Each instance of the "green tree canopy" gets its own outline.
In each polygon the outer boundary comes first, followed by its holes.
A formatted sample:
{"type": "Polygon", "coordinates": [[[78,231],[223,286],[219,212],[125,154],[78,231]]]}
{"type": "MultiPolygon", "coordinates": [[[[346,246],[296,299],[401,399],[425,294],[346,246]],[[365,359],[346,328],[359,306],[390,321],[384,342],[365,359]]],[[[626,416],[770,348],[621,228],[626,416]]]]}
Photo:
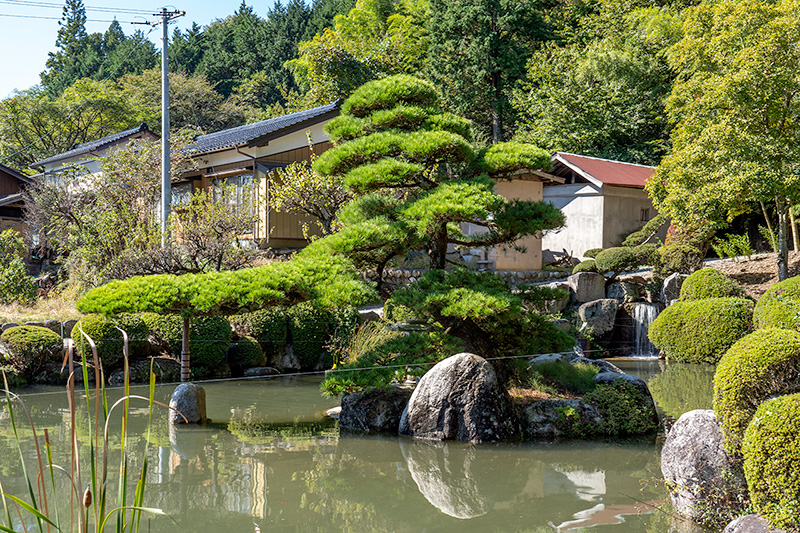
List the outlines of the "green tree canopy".
{"type": "Polygon", "coordinates": [[[398,75],[364,84],[341,106],[342,113],[326,127],[336,145],[316,159],[314,169],[324,175],[340,176],[346,186],[359,196],[341,211],[341,231],[315,243],[345,253],[361,264],[377,266],[380,271],[391,257],[413,249],[428,250],[432,268],[444,269],[448,245],[483,247],[513,243],[517,238],[562,225],[563,215],[549,204],[506,199],[495,193],[492,177],[499,178],[523,167],[536,169],[549,167],[549,154],[533,146],[517,143],[503,143],[479,152],[469,142],[469,121],[440,109],[438,94],[431,83],[406,75],[398,75]],[[470,234],[463,232],[462,223],[471,223],[484,229],[470,234]]]}
{"type": "Polygon", "coordinates": [[[764,3],[751,0],[727,0],[719,3],[702,4],[686,10],[683,37],[669,52],[670,63],[678,74],[667,107],[670,119],[676,124],[671,139],[674,146],[646,187],[657,208],[682,225],[710,223],[723,225],[734,216],[751,208],[753,201],[774,202],[779,216],[779,272],[781,279],[787,278],[787,207],[798,198],[800,170],[800,79],[797,66],[800,62],[800,2],[793,0],[764,3]]]}

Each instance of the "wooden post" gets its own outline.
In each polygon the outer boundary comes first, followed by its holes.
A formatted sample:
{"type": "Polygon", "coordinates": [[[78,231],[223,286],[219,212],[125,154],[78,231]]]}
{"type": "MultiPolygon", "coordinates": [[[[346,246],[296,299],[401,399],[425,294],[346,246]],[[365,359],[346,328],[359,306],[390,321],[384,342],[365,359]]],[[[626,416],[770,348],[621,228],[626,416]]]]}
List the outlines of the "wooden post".
{"type": "Polygon", "coordinates": [[[190,382],[190,354],[189,341],[190,319],[189,317],[183,317],[182,345],[181,356],[181,382],[190,382]]]}

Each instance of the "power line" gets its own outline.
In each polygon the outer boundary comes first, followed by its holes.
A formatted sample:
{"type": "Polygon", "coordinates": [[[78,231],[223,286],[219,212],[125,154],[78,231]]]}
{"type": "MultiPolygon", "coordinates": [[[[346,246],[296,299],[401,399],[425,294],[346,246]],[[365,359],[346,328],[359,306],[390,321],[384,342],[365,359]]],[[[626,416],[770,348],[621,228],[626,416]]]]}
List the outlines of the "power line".
{"type": "MultiPolygon", "coordinates": [[[[29,19],[52,20],[62,20],[62,17],[54,17],[42,16],[28,15],[8,14],[4,14],[0,13],[0,17],[5,17],[18,18],[29,19]]],[[[117,19],[110,20],[90,19],[86,19],[86,22],[90,22],[111,23],[117,19]]],[[[121,21],[117,20],[117,22],[131,23],[132,24],[135,22],[131,21],[121,21]]]]}
{"type": "MultiPolygon", "coordinates": [[[[63,4],[38,1],[14,0],[0,0],[0,3],[25,7],[34,7],[56,9],[63,10],[63,4]]],[[[93,11],[113,13],[138,14],[152,14],[153,10],[136,9],[128,8],[121,8],[102,6],[84,6],[84,10],[89,11],[93,11]]]]}

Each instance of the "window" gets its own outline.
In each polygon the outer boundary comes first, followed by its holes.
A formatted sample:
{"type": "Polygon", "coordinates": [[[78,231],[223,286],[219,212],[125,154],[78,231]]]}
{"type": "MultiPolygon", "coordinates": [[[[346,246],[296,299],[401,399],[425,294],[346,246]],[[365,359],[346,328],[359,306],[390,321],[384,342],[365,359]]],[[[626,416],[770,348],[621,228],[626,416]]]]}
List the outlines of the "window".
{"type": "Polygon", "coordinates": [[[215,202],[224,202],[230,205],[242,205],[246,203],[252,203],[253,193],[253,176],[250,174],[242,174],[242,175],[225,178],[221,178],[213,180],[213,198],[215,202]]]}
{"type": "Polygon", "coordinates": [[[649,214],[651,209],[647,208],[642,208],[640,214],[640,220],[641,222],[645,222],[649,221],[650,217],[649,214]]]}
{"type": "Polygon", "coordinates": [[[171,187],[171,206],[180,206],[187,205],[190,203],[192,192],[192,185],[190,181],[185,183],[173,184],[171,187]]]}

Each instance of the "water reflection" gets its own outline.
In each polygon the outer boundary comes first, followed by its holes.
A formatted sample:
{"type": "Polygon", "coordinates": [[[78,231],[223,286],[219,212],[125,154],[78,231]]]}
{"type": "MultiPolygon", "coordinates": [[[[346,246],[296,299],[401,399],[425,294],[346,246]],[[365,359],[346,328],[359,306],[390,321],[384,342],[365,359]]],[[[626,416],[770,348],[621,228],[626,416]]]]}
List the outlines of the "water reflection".
{"type": "MultiPolygon", "coordinates": [[[[207,386],[210,416],[219,422],[203,427],[170,427],[163,412],[149,437],[148,470],[145,505],[164,509],[179,525],[158,516],[145,525],[152,532],[225,530],[253,531],[255,522],[261,530],[446,531],[579,531],[591,526],[593,531],[646,531],[653,517],[647,503],[664,498],[661,489],[640,482],[659,477],[659,446],[651,442],[619,444],[591,443],[472,445],[460,443],[436,443],[396,438],[343,434],[319,412],[337,402],[319,398],[318,383],[294,383],[290,386],[251,382],[245,386],[217,384],[207,386]]],[[[55,449],[67,450],[64,410],[58,397],[29,397],[29,406],[50,430],[55,449]]],[[[25,491],[8,437],[0,440],[0,472],[18,494],[25,491]]],[[[127,452],[132,464],[141,464],[146,440],[141,436],[127,452]]],[[[148,416],[145,409],[130,420],[131,430],[143,436],[148,416]]],[[[0,419],[0,436],[8,436],[8,427],[0,419]]],[[[168,398],[171,388],[158,393],[168,398]]]]}

